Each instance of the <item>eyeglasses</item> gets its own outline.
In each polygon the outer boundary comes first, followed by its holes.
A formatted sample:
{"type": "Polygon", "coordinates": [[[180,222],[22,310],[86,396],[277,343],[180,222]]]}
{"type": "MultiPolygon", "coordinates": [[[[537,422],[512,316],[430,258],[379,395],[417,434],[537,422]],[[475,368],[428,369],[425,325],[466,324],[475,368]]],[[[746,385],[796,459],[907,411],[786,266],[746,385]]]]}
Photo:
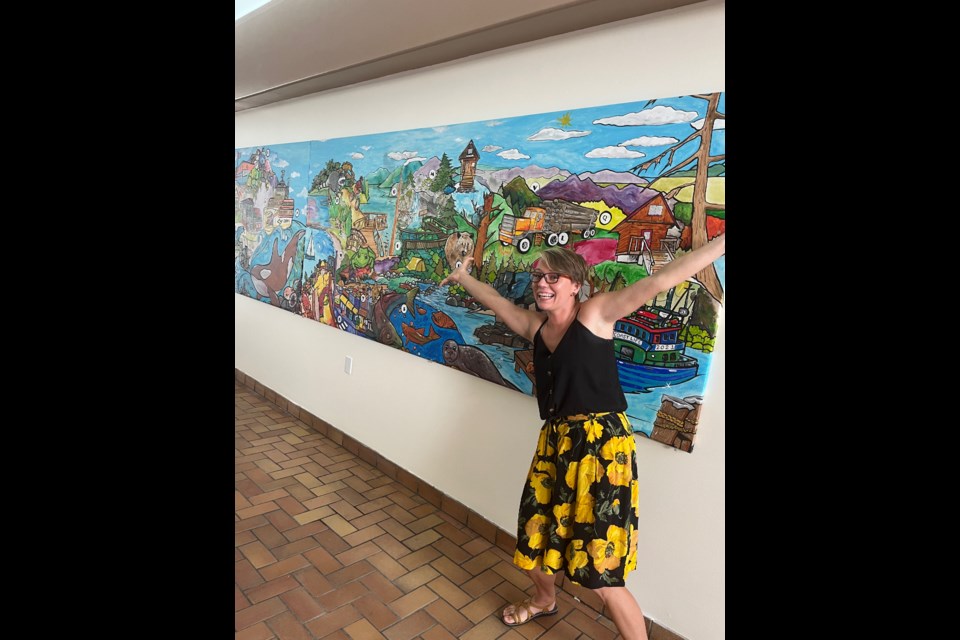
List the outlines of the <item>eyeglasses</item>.
{"type": "Polygon", "coordinates": [[[552,284],[557,283],[560,277],[570,277],[565,274],[554,272],[547,272],[547,273],[536,271],[532,271],[531,276],[533,282],[538,282],[542,279],[545,279],[547,283],[552,284]]]}

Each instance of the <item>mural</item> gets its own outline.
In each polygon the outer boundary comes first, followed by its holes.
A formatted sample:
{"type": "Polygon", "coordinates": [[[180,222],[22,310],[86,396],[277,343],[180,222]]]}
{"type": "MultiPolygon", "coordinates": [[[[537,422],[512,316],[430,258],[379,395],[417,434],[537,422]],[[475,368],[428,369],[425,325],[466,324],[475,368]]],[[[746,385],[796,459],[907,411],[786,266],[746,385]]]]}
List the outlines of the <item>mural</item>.
{"type": "MultiPolygon", "coordinates": [[[[235,149],[235,292],[530,395],[535,394],[531,344],[508,329],[458,285],[439,287],[438,283],[468,255],[476,258],[474,275],[516,303],[534,308],[529,269],[546,246],[565,245],[584,257],[590,269],[585,292],[614,291],[651,274],[681,254],[704,244],[725,230],[725,94],[720,92],[363,136],[235,149]]],[[[723,298],[724,257],[714,264],[648,303],[616,324],[614,340],[621,383],[628,400],[628,414],[637,434],[692,452],[723,298]]]]}

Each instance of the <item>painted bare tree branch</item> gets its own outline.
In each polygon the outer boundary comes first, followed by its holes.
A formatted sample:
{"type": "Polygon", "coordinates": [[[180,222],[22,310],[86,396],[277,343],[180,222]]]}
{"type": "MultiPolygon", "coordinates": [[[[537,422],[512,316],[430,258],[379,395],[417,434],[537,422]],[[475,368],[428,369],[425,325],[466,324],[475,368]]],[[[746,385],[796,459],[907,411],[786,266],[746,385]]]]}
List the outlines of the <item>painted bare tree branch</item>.
{"type": "MultiPolygon", "coordinates": [[[[696,162],[696,172],[693,184],[693,192],[691,228],[692,246],[694,250],[708,243],[706,222],[708,170],[710,163],[724,158],[724,155],[714,156],[709,155],[714,125],[717,120],[725,119],[725,114],[718,113],[719,93],[692,96],[708,101],[707,109],[702,127],[683,140],[647,161],[633,167],[629,171],[638,175],[657,165],[666,158],[666,167],[671,167],[676,152],[682,147],[699,137],[699,147],[696,153],[685,161],[650,179],[652,184],[656,179],[667,177],[689,164],[696,162]]],[[[718,301],[722,300],[723,291],[715,268],[712,264],[696,274],[696,278],[710,294],[714,298],[718,301]]],[[[675,196],[678,189],[673,189],[668,196],[675,196]]]]}

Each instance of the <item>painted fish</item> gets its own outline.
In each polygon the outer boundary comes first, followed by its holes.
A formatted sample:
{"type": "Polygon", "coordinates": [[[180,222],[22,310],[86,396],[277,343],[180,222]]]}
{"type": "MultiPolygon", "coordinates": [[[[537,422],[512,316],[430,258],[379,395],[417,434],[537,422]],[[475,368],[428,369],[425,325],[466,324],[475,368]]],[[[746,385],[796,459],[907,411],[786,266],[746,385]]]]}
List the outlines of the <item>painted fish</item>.
{"type": "Polygon", "coordinates": [[[438,310],[433,313],[431,317],[434,324],[439,327],[443,328],[452,329],[456,328],[456,324],[450,316],[443,312],[438,310]]]}
{"type": "Polygon", "coordinates": [[[427,326],[421,333],[412,325],[414,324],[401,323],[403,333],[407,340],[416,344],[422,345],[437,339],[439,336],[435,331],[431,337],[431,327],[427,326]]]}

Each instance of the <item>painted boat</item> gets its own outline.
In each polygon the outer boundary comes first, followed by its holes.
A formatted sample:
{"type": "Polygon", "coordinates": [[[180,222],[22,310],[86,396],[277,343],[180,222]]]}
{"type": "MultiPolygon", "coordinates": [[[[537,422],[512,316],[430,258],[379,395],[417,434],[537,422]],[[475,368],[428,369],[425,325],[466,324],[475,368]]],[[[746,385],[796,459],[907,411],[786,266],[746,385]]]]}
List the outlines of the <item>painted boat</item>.
{"type": "Polygon", "coordinates": [[[685,355],[685,343],[678,338],[683,326],[681,314],[662,307],[644,306],[632,314],[617,321],[614,330],[614,346],[621,385],[625,393],[646,392],[651,388],[679,384],[697,376],[699,364],[695,358],[685,355]]]}

